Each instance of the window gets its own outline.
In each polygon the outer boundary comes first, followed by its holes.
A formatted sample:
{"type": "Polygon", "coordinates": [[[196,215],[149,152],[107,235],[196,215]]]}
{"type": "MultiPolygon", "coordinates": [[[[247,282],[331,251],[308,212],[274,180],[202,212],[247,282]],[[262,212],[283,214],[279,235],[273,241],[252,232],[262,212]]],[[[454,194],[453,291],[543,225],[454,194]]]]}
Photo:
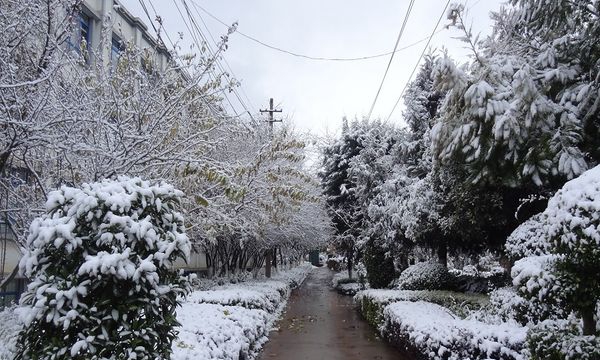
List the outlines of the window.
{"type": "Polygon", "coordinates": [[[69,48],[73,50],[79,54],[84,50],[84,55],[87,63],[89,59],[88,55],[91,41],[91,26],[92,22],[90,17],[84,13],[80,13],[78,17],[77,23],[73,35],[68,38],[67,41],[69,48]]]}
{"type": "Polygon", "coordinates": [[[120,55],[124,50],[124,46],[123,41],[114,35],[113,34],[111,48],[111,53],[110,57],[111,65],[113,70],[116,69],[120,55]]]}

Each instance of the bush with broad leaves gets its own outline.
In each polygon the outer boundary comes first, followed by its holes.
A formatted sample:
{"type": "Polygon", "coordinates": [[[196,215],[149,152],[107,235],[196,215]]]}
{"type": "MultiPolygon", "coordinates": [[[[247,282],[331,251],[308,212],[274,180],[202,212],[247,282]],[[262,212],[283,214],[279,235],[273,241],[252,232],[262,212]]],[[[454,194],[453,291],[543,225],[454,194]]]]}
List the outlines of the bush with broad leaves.
{"type": "Polygon", "coordinates": [[[63,186],[59,191],[50,192],[46,206],[47,213],[32,222],[27,243],[28,248],[20,264],[20,271],[32,281],[21,300],[24,328],[19,334],[17,359],[146,359],[169,358],[173,339],[177,337],[175,309],[179,305],[178,296],[189,291],[188,280],[172,267],[174,260],[189,257],[190,243],[185,231],[182,215],[177,209],[182,192],[165,183],[151,184],[138,178],[121,177],[117,180],[105,180],[99,183],[85,184],[80,189],[63,186]]]}

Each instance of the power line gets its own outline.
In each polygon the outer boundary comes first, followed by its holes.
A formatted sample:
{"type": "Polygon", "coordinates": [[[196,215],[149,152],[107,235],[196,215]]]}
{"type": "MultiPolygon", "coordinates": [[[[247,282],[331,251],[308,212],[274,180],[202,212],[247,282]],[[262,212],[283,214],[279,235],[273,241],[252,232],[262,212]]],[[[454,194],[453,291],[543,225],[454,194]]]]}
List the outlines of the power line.
{"type": "MultiPolygon", "coordinates": [[[[148,18],[149,21],[155,32],[160,43],[164,46],[164,42],[161,37],[160,33],[160,29],[159,29],[154,25],[154,21],[151,17],[144,1],[145,0],[138,0],[141,5],[143,10],[148,18]]],[[[167,38],[167,39],[173,48],[174,50],[175,46],[174,43],[168,34],[165,29],[165,31],[164,32],[167,38]]],[[[149,3],[153,10],[156,17],[158,17],[158,14],[151,0],[149,0],[149,3]]],[[[163,29],[164,29],[164,24],[163,26],[162,21],[161,19],[160,23],[163,29]]]]}
{"type": "Polygon", "coordinates": [[[400,95],[396,101],[391,111],[386,120],[388,122],[392,115],[403,96],[407,88],[423,57],[429,45],[431,40],[435,34],[438,27],[449,5],[451,0],[448,0],[430,36],[423,50],[408,79],[404,86],[400,95]]]}
{"type": "MultiPolygon", "coordinates": [[[[214,44],[217,44],[217,42],[213,36],[209,28],[198,10],[199,9],[195,9],[198,17],[204,26],[204,27],[208,33],[214,44]]],[[[223,55],[222,59],[225,65],[234,78],[237,79],[237,77],[234,73],[226,58],[223,55]]],[[[252,103],[241,84],[240,84],[239,88],[246,99],[251,108],[255,108],[252,103]]],[[[246,108],[241,99],[236,86],[233,91],[239,101],[248,113],[249,113],[248,109],[246,108]]],[[[183,0],[186,6],[185,0],[183,0]]]]}
{"type": "MultiPolygon", "coordinates": [[[[396,52],[402,51],[417,45],[427,40],[428,36],[424,38],[400,48],[396,49],[395,51],[366,56],[356,57],[324,57],[307,55],[285,49],[269,44],[250,35],[244,33],[236,29],[236,33],[245,38],[258,44],[273,50],[293,56],[310,60],[319,61],[359,61],[373,59],[388,56],[396,52]]],[[[193,0],[191,0],[192,7],[193,6],[207,14],[211,18],[228,28],[232,26],[213,15],[193,0]]],[[[438,33],[442,31],[441,29],[438,33]]]]}
{"type": "MultiPolygon", "coordinates": [[[[209,51],[210,55],[213,56],[213,52],[208,41],[204,37],[201,31],[199,30],[187,8],[186,9],[190,22],[190,26],[187,22],[183,13],[180,9],[178,4],[176,0],[172,0],[174,4],[191,36],[193,41],[199,49],[202,48],[201,41],[198,39],[197,34],[201,37],[206,45],[206,47],[209,51]]],[[[229,98],[223,89],[221,92],[235,114],[238,118],[240,115],[229,98]]],[[[216,81],[216,76],[209,71],[208,75],[216,81]]],[[[214,56],[214,61],[218,66],[218,60],[216,56],[214,56]]]]}
{"type": "Polygon", "coordinates": [[[377,92],[374,99],[367,117],[367,121],[371,117],[373,110],[376,104],[377,100],[390,68],[396,51],[399,43],[404,31],[415,1],[416,0],[411,0],[408,7],[399,33],[395,43],[394,49],[391,55],[385,71],[377,92]]]}
{"type": "MultiPolygon", "coordinates": [[[[203,33],[195,18],[185,0],[181,0],[184,7],[193,27],[204,41],[209,51],[212,51],[209,43],[207,38],[203,33]]],[[[231,87],[231,90],[234,94],[238,101],[245,111],[247,113],[252,117],[252,115],[244,102],[237,91],[236,87],[231,87]]],[[[217,66],[222,73],[227,73],[223,67],[219,61],[219,59],[214,59],[217,66]]],[[[236,114],[239,115],[231,102],[227,96],[225,92],[223,92],[224,95],[236,114]]],[[[218,45],[214,38],[208,29],[207,29],[212,40],[218,47],[218,45]]],[[[235,75],[230,67],[228,68],[235,79],[235,75]]],[[[222,59],[226,62],[225,58],[223,56],[222,59]]],[[[200,18],[204,24],[203,21],[200,16],[200,18]]]]}

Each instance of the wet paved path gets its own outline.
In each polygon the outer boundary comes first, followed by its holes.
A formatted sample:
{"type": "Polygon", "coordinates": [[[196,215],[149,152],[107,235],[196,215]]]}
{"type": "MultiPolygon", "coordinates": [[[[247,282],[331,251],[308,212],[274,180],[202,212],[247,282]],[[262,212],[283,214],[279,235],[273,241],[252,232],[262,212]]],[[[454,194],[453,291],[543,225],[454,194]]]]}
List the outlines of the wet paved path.
{"type": "Polygon", "coordinates": [[[299,289],[294,290],[289,300],[287,309],[279,323],[279,331],[275,331],[270,334],[270,340],[265,346],[259,360],[279,359],[284,360],[349,360],[368,359],[387,360],[391,359],[402,360],[411,360],[401,356],[398,351],[379,338],[374,330],[361,317],[354,307],[352,297],[340,295],[330,288],[330,284],[333,273],[324,267],[318,269],[314,269],[299,289]]]}

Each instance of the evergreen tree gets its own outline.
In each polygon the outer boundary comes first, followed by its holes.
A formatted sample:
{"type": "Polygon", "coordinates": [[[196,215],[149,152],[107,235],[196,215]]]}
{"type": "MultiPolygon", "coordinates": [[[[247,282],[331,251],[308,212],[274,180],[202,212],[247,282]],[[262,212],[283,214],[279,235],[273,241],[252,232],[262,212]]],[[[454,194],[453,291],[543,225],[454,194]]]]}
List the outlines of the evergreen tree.
{"type": "Polygon", "coordinates": [[[31,225],[27,251],[20,263],[21,271],[32,281],[21,300],[21,306],[27,309],[24,328],[19,335],[17,359],[164,359],[170,357],[171,345],[177,334],[175,311],[179,303],[178,297],[188,290],[187,281],[173,267],[174,260],[189,257],[190,244],[185,232],[182,215],[176,209],[183,193],[166,184],[152,185],[137,178],[123,178],[116,181],[106,180],[100,183],[85,184],[79,189],[63,186],[60,190],[49,193],[46,206],[47,214],[35,220],[31,225]]]}
{"type": "Polygon", "coordinates": [[[433,130],[434,154],[443,163],[456,162],[467,165],[472,181],[513,187],[536,186],[549,186],[556,189],[566,180],[577,176],[600,160],[598,149],[598,119],[600,112],[599,94],[600,84],[598,62],[600,58],[598,14],[599,1],[587,5],[568,1],[542,2],[530,0],[512,0],[512,6],[495,15],[494,35],[478,45],[464,26],[460,9],[454,12],[455,24],[465,32],[465,41],[473,47],[475,59],[469,67],[457,67],[447,56],[438,60],[434,75],[436,86],[448,92],[443,108],[443,116],[433,130]]]}
{"type": "Polygon", "coordinates": [[[357,156],[362,148],[361,140],[362,130],[355,121],[350,128],[345,125],[340,139],[324,149],[322,169],[320,173],[322,187],[325,196],[329,214],[332,220],[335,230],[334,240],[338,248],[345,253],[348,261],[348,269],[349,277],[352,277],[352,271],[355,252],[356,239],[360,236],[362,217],[358,208],[354,189],[356,185],[349,175],[350,162],[353,157],[357,156]]]}

